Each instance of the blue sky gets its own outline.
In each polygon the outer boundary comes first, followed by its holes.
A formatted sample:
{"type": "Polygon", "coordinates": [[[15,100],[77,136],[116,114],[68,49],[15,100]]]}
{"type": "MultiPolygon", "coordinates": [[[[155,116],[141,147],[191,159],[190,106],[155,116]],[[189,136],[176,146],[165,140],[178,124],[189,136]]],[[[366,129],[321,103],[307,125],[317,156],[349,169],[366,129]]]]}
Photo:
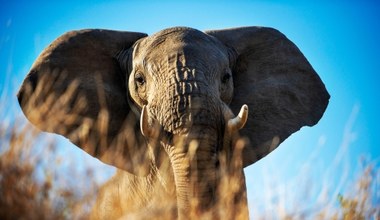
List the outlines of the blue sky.
{"type": "MultiPolygon", "coordinates": [[[[377,163],[380,158],[380,120],[378,103],[380,99],[379,85],[380,55],[380,4],[369,1],[346,1],[342,3],[335,1],[318,1],[318,3],[290,1],[196,1],[191,3],[183,1],[80,1],[50,2],[46,3],[35,1],[6,1],[0,0],[0,93],[3,99],[13,107],[2,111],[8,120],[19,114],[15,94],[23,78],[38,55],[50,42],[68,30],[87,28],[101,28],[143,32],[151,34],[164,28],[175,26],[188,26],[202,30],[244,26],[266,26],[278,29],[296,44],[304,54],[323,80],[331,96],[330,103],[324,116],[316,127],[302,129],[292,136],[269,156],[249,167],[246,171],[250,202],[261,201],[263,192],[268,189],[267,182],[279,182],[287,189],[292,190],[294,180],[305,172],[309,173],[317,192],[323,181],[332,182],[339,188],[331,193],[336,193],[344,190],[345,182],[340,189],[338,182],[346,177],[352,179],[357,174],[359,157],[363,156],[377,163]]],[[[63,140],[59,139],[62,145],[70,145],[63,140]]]]}

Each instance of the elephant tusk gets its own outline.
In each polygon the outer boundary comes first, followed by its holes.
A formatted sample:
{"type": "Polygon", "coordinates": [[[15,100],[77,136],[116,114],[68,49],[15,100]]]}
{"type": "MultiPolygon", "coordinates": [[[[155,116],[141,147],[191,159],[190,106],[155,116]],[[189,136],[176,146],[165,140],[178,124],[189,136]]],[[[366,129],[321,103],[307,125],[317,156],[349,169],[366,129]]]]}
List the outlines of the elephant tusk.
{"type": "Polygon", "coordinates": [[[248,107],[245,103],[241,108],[240,112],[239,113],[236,117],[229,120],[227,124],[229,134],[230,133],[232,133],[243,128],[247,121],[248,117],[248,107]]]}
{"type": "Polygon", "coordinates": [[[153,131],[151,127],[149,125],[148,118],[148,114],[146,105],[144,105],[142,109],[140,120],[140,129],[143,136],[149,138],[147,137],[151,137],[153,135],[153,131]]]}

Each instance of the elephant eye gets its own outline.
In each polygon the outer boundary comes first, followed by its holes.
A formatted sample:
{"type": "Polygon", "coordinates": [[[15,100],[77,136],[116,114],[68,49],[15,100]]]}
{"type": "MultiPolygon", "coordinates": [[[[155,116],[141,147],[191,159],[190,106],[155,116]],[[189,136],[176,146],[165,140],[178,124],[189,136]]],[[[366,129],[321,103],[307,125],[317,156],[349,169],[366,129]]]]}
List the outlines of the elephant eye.
{"type": "Polygon", "coordinates": [[[227,72],[227,73],[224,74],[222,78],[222,83],[224,83],[224,84],[228,82],[230,79],[231,78],[231,74],[227,72]]]}
{"type": "Polygon", "coordinates": [[[145,79],[141,73],[137,73],[135,76],[135,81],[139,87],[140,86],[141,86],[145,84],[145,79]]]}

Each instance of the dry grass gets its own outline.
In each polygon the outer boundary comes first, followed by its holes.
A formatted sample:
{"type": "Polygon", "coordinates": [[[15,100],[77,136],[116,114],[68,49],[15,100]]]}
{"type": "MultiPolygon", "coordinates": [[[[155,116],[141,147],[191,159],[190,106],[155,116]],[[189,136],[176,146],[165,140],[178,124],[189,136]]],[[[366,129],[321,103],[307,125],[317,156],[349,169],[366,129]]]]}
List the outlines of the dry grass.
{"type": "Polygon", "coordinates": [[[378,171],[373,164],[367,164],[363,163],[365,164],[358,179],[356,180],[353,191],[349,192],[345,195],[338,195],[338,199],[340,206],[340,210],[334,215],[335,219],[339,219],[335,216],[337,216],[342,219],[347,220],[376,219],[380,219],[380,212],[379,201],[380,197],[379,193],[379,178],[380,176],[378,171]]]}
{"type": "MultiPolygon", "coordinates": [[[[0,219],[87,219],[89,208],[93,201],[91,195],[82,196],[78,196],[75,189],[56,188],[54,184],[58,184],[59,179],[52,177],[53,167],[58,165],[57,161],[49,161],[49,156],[54,155],[56,144],[47,140],[41,139],[41,135],[35,130],[28,126],[19,127],[17,123],[6,126],[2,124],[0,130],[0,142],[1,146],[0,165],[0,219]],[[42,169],[44,174],[42,178],[36,178],[36,169],[42,169]],[[44,146],[44,152],[35,153],[39,150],[37,146],[44,146]],[[49,167],[42,167],[48,161],[49,167]]],[[[335,198],[336,204],[333,211],[330,206],[325,209],[310,210],[309,213],[304,213],[301,215],[292,214],[292,211],[281,214],[281,219],[343,219],[347,220],[360,219],[379,219],[380,209],[377,205],[379,204],[379,171],[374,164],[363,162],[363,168],[358,179],[352,183],[354,183],[351,189],[335,198]]],[[[230,182],[226,187],[221,187],[221,195],[227,196],[232,194],[222,192],[233,189],[230,182]]],[[[226,209],[230,205],[222,203],[218,205],[221,213],[226,213],[226,209]]],[[[264,213],[256,213],[251,218],[255,219],[259,216],[266,220],[265,216],[271,216],[264,213]]],[[[231,201],[231,198],[226,198],[222,201],[231,201]]],[[[159,207],[165,206],[161,203],[165,201],[160,201],[159,207]]],[[[82,178],[91,178],[90,175],[82,178]]],[[[298,201],[301,206],[303,201],[298,201]]],[[[141,217],[148,218],[148,216],[139,216],[141,217]]],[[[160,213],[159,210],[153,213],[160,213]]],[[[84,186],[76,186],[80,188],[84,186]]]]}
{"type": "MultiPolygon", "coordinates": [[[[96,184],[82,186],[83,182],[79,181],[78,189],[67,186],[64,179],[69,177],[59,175],[60,160],[54,156],[56,150],[57,144],[50,141],[29,125],[25,125],[21,126],[15,122],[10,125],[0,124],[0,212],[0,219],[87,219],[90,205],[93,203],[94,193],[96,189],[96,184]],[[84,194],[78,193],[78,190],[84,187],[88,188],[87,192],[92,194],[84,194]]],[[[74,167],[70,167],[74,177],[79,171],[74,167]]],[[[91,172],[86,172],[84,178],[92,178],[91,172]]],[[[83,176],[82,172],[79,176],[83,176]]]]}

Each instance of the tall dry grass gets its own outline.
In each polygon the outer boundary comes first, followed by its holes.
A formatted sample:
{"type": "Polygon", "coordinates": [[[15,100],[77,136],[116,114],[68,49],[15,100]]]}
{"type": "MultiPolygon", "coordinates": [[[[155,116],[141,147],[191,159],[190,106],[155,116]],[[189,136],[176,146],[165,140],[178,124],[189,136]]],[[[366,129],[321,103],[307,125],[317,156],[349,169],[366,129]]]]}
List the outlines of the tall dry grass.
{"type": "MultiPolygon", "coordinates": [[[[49,157],[54,155],[57,146],[54,142],[44,139],[39,132],[27,125],[20,126],[16,121],[6,126],[1,123],[0,134],[1,153],[0,158],[0,219],[86,219],[94,199],[95,191],[92,191],[92,195],[79,196],[74,188],[55,187],[59,182],[59,176],[53,177],[54,166],[59,166],[58,161],[50,161],[49,157]],[[43,170],[44,176],[37,178],[36,173],[38,169],[43,170]],[[38,152],[38,146],[43,146],[44,152],[38,152]],[[50,164],[44,167],[43,164],[50,164]]],[[[356,180],[352,180],[352,187],[347,191],[332,199],[336,201],[334,207],[327,206],[325,209],[311,209],[307,212],[300,214],[291,210],[286,213],[281,213],[281,219],[343,219],[347,220],[362,219],[380,219],[380,209],[379,205],[380,199],[379,183],[380,177],[377,164],[362,160],[362,168],[356,180]]],[[[274,216],[263,213],[251,213],[251,219],[267,219],[268,216],[274,216]]],[[[224,214],[226,206],[221,205],[220,211],[224,214]]],[[[82,178],[92,178],[87,172],[82,178]]],[[[157,207],[163,207],[163,199],[157,207]]],[[[231,190],[231,188],[221,188],[224,190],[231,190]]],[[[304,201],[298,201],[301,206],[304,201]]],[[[222,196],[228,194],[221,192],[222,196]]],[[[71,169],[75,170],[77,168],[73,167],[71,169]]],[[[230,201],[227,197],[225,201],[230,201]]],[[[142,216],[141,217],[148,218],[148,216],[142,216]]]]}
{"type": "Polygon", "coordinates": [[[74,166],[69,168],[72,176],[67,176],[67,173],[60,172],[61,163],[60,159],[54,156],[57,150],[57,143],[48,139],[39,131],[28,124],[15,121],[8,123],[1,117],[3,119],[0,125],[0,219],[87,219],[91,206],[93,203],[97,187],[95,183],[83,185],[85,181],[78,181],[78,185],[75,187],[65,184],[67,178],[74,178],[80,176],[84,178],[92,178],[92,173],[89,167],[87,172],[82,173],[74,166]],[[83,193],[82,188],[88,189],[83,193]]]}

